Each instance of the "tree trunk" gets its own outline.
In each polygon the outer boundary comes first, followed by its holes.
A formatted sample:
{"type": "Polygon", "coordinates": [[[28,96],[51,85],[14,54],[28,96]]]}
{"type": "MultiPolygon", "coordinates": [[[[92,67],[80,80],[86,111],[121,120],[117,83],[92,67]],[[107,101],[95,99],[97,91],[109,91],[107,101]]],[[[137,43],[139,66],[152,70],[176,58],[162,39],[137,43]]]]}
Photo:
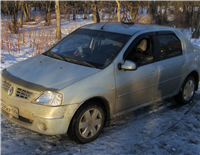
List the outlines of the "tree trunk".
{"type": "Polygon", "coordinates": [[[13,14],[13,20],[12,24],[11,33],[17,33],[18,31],[17,21],[18,7],[18,3],[20,2],[15,1],[15,4],[13,14]]]}
{"type": "Polygon", "coordinates": [[[55,0],[55,5],[56,19],[56,34],[55,39],[61,39],[61,33],[60,20],[60,15],[59,2],[58,0],[55,0]]]}
{"type": "Polygon", "coordinates": [[[100,22],[100,19],[98,11],[97,2],[95,0],[94,5],[94,11],[93,9],[94,13],[94,23],[96,23],[100,22]]]}
{"type": "Polygon", "coordinates": [[[147,14],[150,14],[151,11],[149,10],[151,10],[150,5],[151,2],[149,0],[147,3],[147,14]]]}
{"type": "Polygon", "coordinates": [[[150,4],[150,10],[151,22],[152,24],[156,24],[156,20],[157,6],[157,2],[155,1],[151,1],[150,4]]]}
{"type": "Polygon", "coordinates": [[[25,7],[24,9],[24,13],[26,21],[28,21],[28,20],[27,17],[28,19],[25,7]]]}
{"type": "Polygon", "coordinates": [[[175,9],[170,11],[172,13],[170,14],[177,15],[175,14],[181,11],[179,11],[180,7],[180,2],[178,1],[176,2],[175,2],[173,6],[174,6],[175,9]]]}
{"type": "Polygon", "coordinates": [[[194,2],[193,0],[192,5],[191,18],[191,29],[193,33],[193,27],[194,29],[193,25],[194,21],[194,2]]]}
{"type": "Polygon", "coordinates": [[[111,6],[109,4],[108,8],[109,6],[109,20],[110,20],[112,12],[111,10],[111,6]]]}
{"type": "Polygon", "coordinates": [[[23,2],[21,2],[21,6],[20,15],[20,28],[24,27],[23,26],[23,2]]]}
{"type": "Polygon", "coordinates": [[[73,20],[76,20],[76,7],[74,7],[73,12],[73,20]]]}
{"type": "Polygon", "coordinates": [[[135,19],[136,21],[136,17],[138,13],[139,5],[137,2],[135,2],[131,4],[130,11],[129,11],[132,18],[132,21],[135,22],[136,22],[135,19]],[[132,7],[133,6],[135,7],[132,7]]]}
{"type": "Polygon", "coordinates": [[[20,14],[20,28],[23,28],[23,13],[21,9],[20,14]]]}
{"type": "Polygon", "coordinates": [[[31,5],[26,3],[25,4],[25,10],[24,10],[26,13],[25,18],[26,16],[26,21],[30,21],[31,19],[31,5]]]}
{"type": "Polygon", "coordinates": [[[187,22],[189,27],[190,23],[189,25],[190,21],[190,17],[189,12],[188,5],[186,5],[186,12],[187,16],[186,14],[187,19],[186,17],[186,24],[187,22]]]}
{"type": "Polygon", "coordinates": [[[70,8],[68,6],[67,10],[68,8],[67,13],[67,20],[70,20],[70,8]]]}
{"type": "Polygon", "coordinates": [[[38,8],[39,6],[39,10],[37,11],[41,11],[41,4],[40,2],[38,8]]]}
{"type": "Polygon", "coordinates": [[[87,14],[87,7],[85,5],[84,10],[84,19],[87,19],[86,12],[87,14]]]}
{"type": "Polygon", "coordinates": [[[28,17],[28,21],[31,21],[31,6],[32,5],[28,4],[28,9],[27,13],[28,17]]]}
{"type": "Polygon", "coordinates": [[[46,15],[46,19],[45,26],[50,26],[51,24],[51,13],[50,15],[51,9],[51,1],[47,2],[46,3],[46,9],[45,7],[46,15]]]}
{"type": "Polygon", "coordinates": [[[195,30],[192,35],[192,38],[194,38],[198,39],[200,35],[200,9],[199,7],[198,14],[198,20],[195,30]]]}
{"type": "Polygon", "coordinates": [[[120,6],[120,2],[117,0],[116,1],[118,7],[117,8],[117,9],[118,22],[122,21],[121,20],[120,15],[120,8],[121,10],[120,6]]]}
{"type": "MultiPolygon", "coordinates": [[[[168,7],[166,6],[165,5],[165,9],[164,13],[162,13],[162,14],[161,25],[164,25],[167,20],[167,11],[166,11],[168,7]]],[[[161,13],[162,11],[161,9],[161,13]]]]}
{"type": "Polygon", "coordinates": [[[192,35],[192,38],[194,38],[198,39],[200,35],[200,20],[199,20],[195,30],[192,35]]]}

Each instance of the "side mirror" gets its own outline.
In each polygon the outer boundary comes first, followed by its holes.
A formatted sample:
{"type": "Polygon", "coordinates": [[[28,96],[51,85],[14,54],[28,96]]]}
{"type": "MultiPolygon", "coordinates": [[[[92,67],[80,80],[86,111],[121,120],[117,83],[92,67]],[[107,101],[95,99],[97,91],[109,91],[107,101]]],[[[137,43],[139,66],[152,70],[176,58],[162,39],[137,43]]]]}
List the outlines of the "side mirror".
{"type": "Polygon", "coordinates": [[[135,63],[131,61],[127,60],[126,60],[124,64],[120,64],[122,63],[118,64],[118,69],[121,70],[121,69],[130,71],[138,69],[137,68],[137,67],[135,63]]]}

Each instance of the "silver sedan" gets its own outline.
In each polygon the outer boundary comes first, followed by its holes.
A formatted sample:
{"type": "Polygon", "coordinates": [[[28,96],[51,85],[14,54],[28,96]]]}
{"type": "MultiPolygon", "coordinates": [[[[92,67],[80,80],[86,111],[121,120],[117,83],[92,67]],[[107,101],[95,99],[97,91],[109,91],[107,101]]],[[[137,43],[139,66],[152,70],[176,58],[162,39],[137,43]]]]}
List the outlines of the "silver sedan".
{"type": "Polygon", "coordinates": [[[190,102],[195,92],[198,88],[200,68],[200,51],[199,47],[195,47],[179,30],[171,28],[152,25],[140,24],[106,23],[100,23],[83,26],[67,36],[54,46],[42,54],[15,64],[7,68],[2,71],[1,102],[1,113],[10,120],[22,126],[40,133],[50,135],[63,134],[68,133],[69,136],[79,142],[84,143],[90,142],[94,140],[98,137],[104,126],[108,126],[111,119],[115,117],[170,97],[175,97],[175,101],[180,104],[185,104],[190,102]]]}

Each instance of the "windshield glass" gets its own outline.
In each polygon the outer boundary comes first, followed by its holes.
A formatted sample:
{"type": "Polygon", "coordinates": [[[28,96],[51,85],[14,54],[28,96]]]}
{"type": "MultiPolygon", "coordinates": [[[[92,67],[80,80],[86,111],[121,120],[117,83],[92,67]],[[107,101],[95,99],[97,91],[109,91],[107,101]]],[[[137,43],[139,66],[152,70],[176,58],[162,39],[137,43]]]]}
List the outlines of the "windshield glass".
{"type": "Polygon", "coordinates": [[[103,68],[110,64],[114,59],[120,51],[122,48],[130,38],[132,36],[122,34],[106,32],[92,30],[84,29],[79,29],[74,32],[65,38],[55,46],[48,51],[43,54],[49,56],[50,56],[61,60],[79,64],[82,65],[98,68],[103,68]]]}

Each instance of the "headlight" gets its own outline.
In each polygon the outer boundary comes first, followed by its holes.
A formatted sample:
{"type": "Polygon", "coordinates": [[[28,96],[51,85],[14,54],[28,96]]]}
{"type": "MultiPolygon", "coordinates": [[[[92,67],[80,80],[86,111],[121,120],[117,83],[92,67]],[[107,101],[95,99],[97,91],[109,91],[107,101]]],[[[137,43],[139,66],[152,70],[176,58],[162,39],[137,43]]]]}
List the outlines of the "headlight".
{"type": "Polygon", "coordinates": [[[47,92],[42,93],[39,97],[34,100],[34,103],[37,103],[47,105],[54,106],[61,105],[63,96],[61,95],[63,94],[55,93],[49,91],[47,92]]]}

